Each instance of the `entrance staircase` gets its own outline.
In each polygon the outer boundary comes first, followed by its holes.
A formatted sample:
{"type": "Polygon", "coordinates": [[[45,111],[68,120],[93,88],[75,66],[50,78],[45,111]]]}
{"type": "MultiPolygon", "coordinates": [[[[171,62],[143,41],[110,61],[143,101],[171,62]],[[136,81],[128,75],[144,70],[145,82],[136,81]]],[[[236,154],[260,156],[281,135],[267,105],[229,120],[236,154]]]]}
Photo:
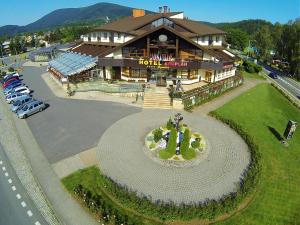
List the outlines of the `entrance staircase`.
{"type": "Polygon", "coordinates": [[[169,97],[169,93],[167,89],[165,88],[161,88],[163,89],[147,90],[145,92],[144,97],[144,101],[143,108],[155,108],[166,109],[170,109],[172,108],[171,103],[171,98],[169,97]]]}

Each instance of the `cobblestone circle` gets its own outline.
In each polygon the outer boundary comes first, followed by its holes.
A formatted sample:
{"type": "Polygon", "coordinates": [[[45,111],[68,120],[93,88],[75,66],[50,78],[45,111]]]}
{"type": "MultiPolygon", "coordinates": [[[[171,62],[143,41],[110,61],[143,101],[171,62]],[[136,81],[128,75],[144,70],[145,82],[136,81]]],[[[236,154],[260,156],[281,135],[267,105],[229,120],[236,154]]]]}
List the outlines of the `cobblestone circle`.
{"type": "Polygon", "coordinates": [[[250,162],[250,155],[248,147],[241,137],[230,128],[218,121],[205,115],[197,115],[189,113],[183,113],[184,118],[183,123],[186,123],[192,130],[196,130],[204,135],[208,144],[210,151],[207,157],[196,166],[183,168],[169,167],[159,164],[150,159],[145,153],[143,148],[146,148],[144,138],[149,131],[166,122],[170,116],[173,117],[175,112],[167,110],[159,110],[143,110],[142,112],[131,115],[118,121],[106,130],[99,142],[97,149],[97,155],[101,171],[118,183],[125,185],[132,190],[136,191],[140,195],[145,195],[154,201],[159,200],[172,201],[178,204],[203,201],[207,199],[217,199],[236,190],[236,185],[239,181],[244,170],[250,162]]]}

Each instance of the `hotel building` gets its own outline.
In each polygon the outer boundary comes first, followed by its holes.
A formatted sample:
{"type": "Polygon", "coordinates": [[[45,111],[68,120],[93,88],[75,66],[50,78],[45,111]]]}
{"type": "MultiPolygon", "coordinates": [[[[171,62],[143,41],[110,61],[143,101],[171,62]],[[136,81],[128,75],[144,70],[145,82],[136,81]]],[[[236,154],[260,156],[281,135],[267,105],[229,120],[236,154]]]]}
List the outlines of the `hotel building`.
{"type": "Polygon", "coordinates": [[[127,17],[108,23],[96,28],[92,32],[83,35],[83,39],[81,43],[73,48],[69,51],[70,57],[65,55],[62,63],[59,57],[53,62],[49,62],[49,69],[59,78],[69,79],[72,83],[88,79],[90,75],[90,71],[97,68],[98,76],[107,79],[111,79],[122,80],[130,82],[152,82],[159,86],[166,86],[170,84],[174,84],[179,80],[184,84],[192,84],[203,81],[209,82],[216,82],[235,75],[236,69],[234,65],[236,58],[233,54],[224,48],[225,32],[221,30],[196,21],[185,18],[183,12],[170,12],[169,8],[165,6],[159,8],[159,13],[146,14],[144,10],[138,9],[133,10],[132,16],[127,17]],[[73,65],[68,65],[68,57],[71,59],[73,65]]]}

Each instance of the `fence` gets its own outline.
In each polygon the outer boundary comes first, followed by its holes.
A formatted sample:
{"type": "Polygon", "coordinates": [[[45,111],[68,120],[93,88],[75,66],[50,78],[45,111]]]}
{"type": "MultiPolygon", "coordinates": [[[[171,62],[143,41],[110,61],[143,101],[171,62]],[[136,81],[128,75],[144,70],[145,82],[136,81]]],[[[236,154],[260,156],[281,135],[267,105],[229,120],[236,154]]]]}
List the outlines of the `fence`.
{"type": "Polygon", "coordinates": [[[213,83],[194,89],[188,91],[181,94],[183,95],[181,95],[183,106],[184,104],[184,109],[189,110],[195,106],[198,105],[202,104],[218,96],[226,91],[227,91],[240,85],[243,83],[243,77],[239,74],[238,74],[234,76],[217,82],[213,83]]]}
{"type": "Polygon", "coordinates": [[[76,92],[80,92],[97,91],[108,93],[134,93],[143,92],[144,90],[143,86],[140,84],[130,84],[122,83],[110,84],[102,80],[93,80],[95,81],[85,82],[81,83],[76,85],[72,90],[76,92]]]}

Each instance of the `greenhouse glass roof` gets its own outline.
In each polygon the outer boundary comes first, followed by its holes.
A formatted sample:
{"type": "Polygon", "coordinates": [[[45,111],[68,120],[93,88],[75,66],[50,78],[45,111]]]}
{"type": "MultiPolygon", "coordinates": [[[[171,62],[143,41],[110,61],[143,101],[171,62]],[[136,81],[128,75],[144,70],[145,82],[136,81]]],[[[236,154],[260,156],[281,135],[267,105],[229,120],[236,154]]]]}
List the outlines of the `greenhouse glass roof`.
{"type": "Polygon", "coordinates": [[[53,68],[59,72],[64,76],[71,76],[77,74],[81,72],[89,69],[97,65],[96,62],[97,62],[97,58],[92,58],[94,57],[79,54],[71,52],[67,52],[60,55],[60,56],[53,60],[49,62],[49,66],[53,68]]]}

